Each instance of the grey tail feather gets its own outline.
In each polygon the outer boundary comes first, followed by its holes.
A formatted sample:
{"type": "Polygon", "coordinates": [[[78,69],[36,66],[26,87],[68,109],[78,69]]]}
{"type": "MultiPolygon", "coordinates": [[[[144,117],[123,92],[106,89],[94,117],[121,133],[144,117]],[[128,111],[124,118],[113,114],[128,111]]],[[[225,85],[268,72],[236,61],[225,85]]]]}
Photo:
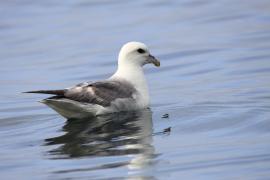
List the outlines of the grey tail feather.
{"type": "Polygon", "coordinates": [[[45,94],[49,94],[61,96],[64,96],[66,90],[39,90],[35,91],[31,91],[23,92],[24,93],[36,93],[45,94]]]}

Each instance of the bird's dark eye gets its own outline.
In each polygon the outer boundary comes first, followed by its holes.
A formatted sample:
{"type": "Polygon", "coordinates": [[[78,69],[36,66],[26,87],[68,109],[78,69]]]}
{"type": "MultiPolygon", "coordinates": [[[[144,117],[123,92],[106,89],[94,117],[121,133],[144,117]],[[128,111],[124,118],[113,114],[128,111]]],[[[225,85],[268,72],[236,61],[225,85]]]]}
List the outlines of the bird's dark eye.
{"type": "Polygon", "coordinates": [[[145,50],[144,50],[140,48],[137,50],[137,52],[142,54],[145,53],[145,50]]]}

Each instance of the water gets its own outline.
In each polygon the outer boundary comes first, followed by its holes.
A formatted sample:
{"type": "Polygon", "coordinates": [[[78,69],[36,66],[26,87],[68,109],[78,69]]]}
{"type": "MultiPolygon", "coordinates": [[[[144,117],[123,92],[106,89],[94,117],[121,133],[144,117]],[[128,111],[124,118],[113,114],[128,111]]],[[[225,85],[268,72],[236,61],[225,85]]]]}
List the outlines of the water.
{"type": "Polygon", "coordinates": [[[34,1],[30,0],[20,1],[0,1],[0,56],[1,60],[0,75],[0,163],[1,179],[181,179],[268,179],[270,175],[270,61],[270,2],[266,0],[255,1],[233,0],[213,1],[209,0],[151,1],[88,1],[84,0],[74,1],[34,1]],[[150,47],[152,53],[161,60],[161,68],[145,67],[150,90],[152,105],[152,110],[107,116],[97,119],[70,121],[66,120],[47,107],[37,102],[48,96],[40,95],[20,94],[24,91],[40,89],[55,89],[66,87],[85,81],[103,79],[115,71],[117,55],[121,45],[130,40],[142,41],[150,47]],[[168,114],[169,118],[162,118],[164,114],[168,114]]]}

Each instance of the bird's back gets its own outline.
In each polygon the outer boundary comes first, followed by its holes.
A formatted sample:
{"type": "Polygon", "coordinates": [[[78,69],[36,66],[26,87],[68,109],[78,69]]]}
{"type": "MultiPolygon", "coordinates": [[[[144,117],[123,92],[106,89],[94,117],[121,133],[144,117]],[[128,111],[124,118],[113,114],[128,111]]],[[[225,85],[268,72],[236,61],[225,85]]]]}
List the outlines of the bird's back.
{"type": "Polygon", "coordinates": [[[64,95],[58,95],[42,100],[41,102],[47,105],[56,111],[63,116],[67,118],[81,118],[85,117],[94,116],[101,114],[116,112],[126,110],[133,110],[137,109],[136,103],[133,97],[137,93],[133,86],[127,82],[123,81],[99,81],[101,82],[89,83],[82,83],[68,89],[66,89],[64,95]]]}

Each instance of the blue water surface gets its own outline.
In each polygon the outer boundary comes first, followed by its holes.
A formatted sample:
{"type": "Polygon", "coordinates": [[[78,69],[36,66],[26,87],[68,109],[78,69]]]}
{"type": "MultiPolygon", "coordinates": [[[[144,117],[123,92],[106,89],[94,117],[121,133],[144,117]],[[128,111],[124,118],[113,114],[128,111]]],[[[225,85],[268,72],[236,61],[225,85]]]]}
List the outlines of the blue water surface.
{"type": "Polygon", "coordinates": [[[98,0],[56,1],[11,0],[0,2],[0,135],[0,171],[1,179],[182,179],[269,179],[270,175],[270,27],[270,2],[266,0],[253,1],[235,0],[154,0],[146,1],[98,0]],[[162,61],[160,69],[148,65],[145,69],[151,95],[152,109],[139,112],[122,113],[111,116],[73,121],[68,121],[38,101],[48,96],[44,95],[22,94],[23,91],[42,89],[56,89],[68,87],[84,81],[93,81],[107,78],[116,70],[118,51],[123,44],[133,40],[145,42],[149,47],[152,53],[162,61]]]}

